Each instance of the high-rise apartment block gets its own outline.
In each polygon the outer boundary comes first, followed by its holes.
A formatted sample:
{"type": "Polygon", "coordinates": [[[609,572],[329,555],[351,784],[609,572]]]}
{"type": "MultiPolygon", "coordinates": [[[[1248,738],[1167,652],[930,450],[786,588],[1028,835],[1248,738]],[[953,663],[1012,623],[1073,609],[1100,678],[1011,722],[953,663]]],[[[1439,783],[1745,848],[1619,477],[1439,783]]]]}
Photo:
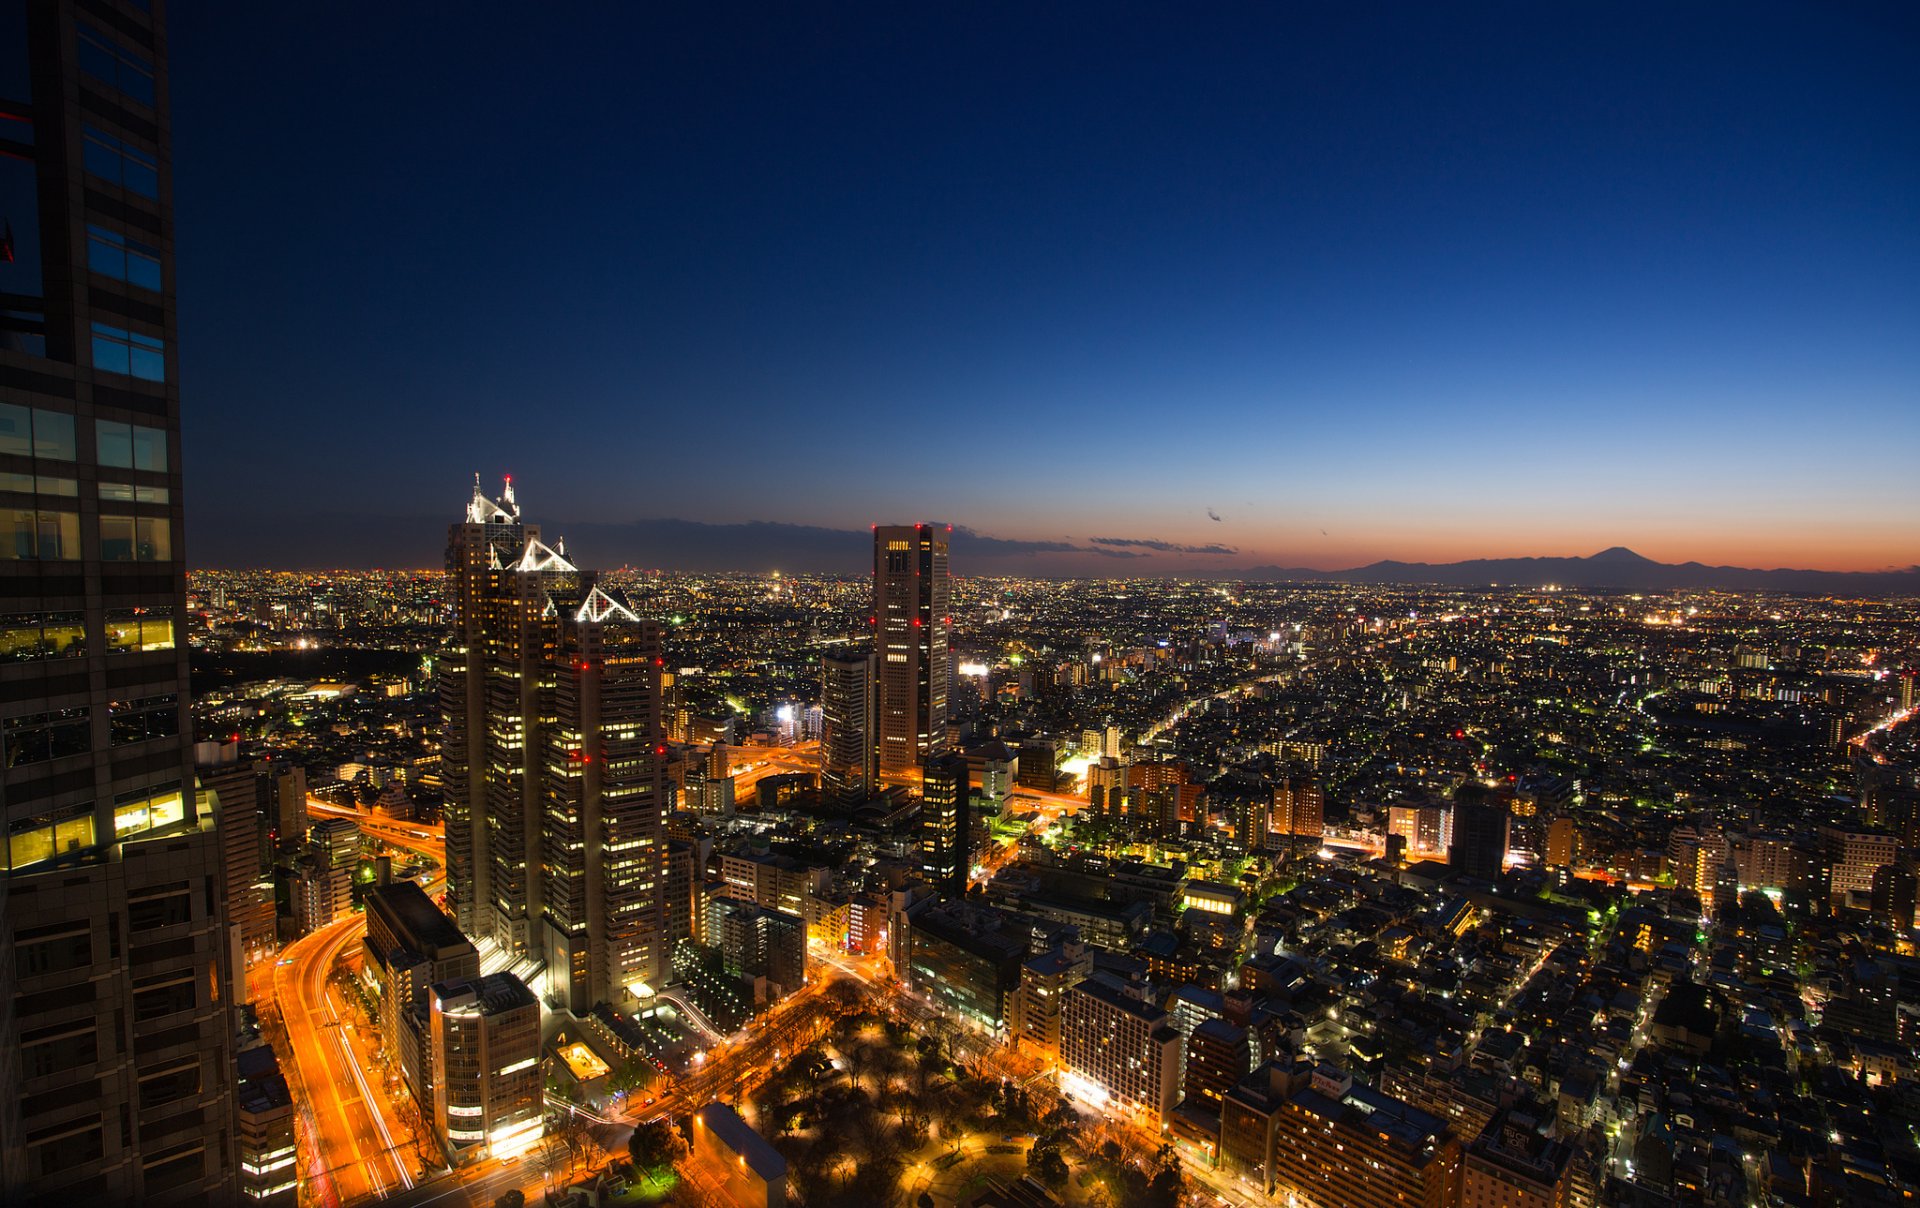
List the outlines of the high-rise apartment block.
{"type": "Polygon", "coordinates": [[[951,526],[925,524],[874,527],[873,620],[877,678],[875,701],[878,766],[883,773],[910,774],[945,744],[952,663],[952,628],[948,567],[951,526]]]}
{"type": "Polygon", "coordinates": [[[1107,1100],[1144,1116],[1149,1125],[1157,1129],[1173,1110],[1181,1091],[1182,1038],[1167,1013],[1150,1003],[1132,987],[1121,987],[1096,976],[1069,989],[1061,1021],[1061,1058],[1072,1075],[1066,1083],[1084,1096],[1107,1100]]]}
{"type": "Polygon", "coordinates": [[[0,807],[6,825],[0,918],[0,1200],[157,1204],[223,1199],[234,1192],[232,1020],[222,852],[214,821],[193,790],[185,614],[165,0],[0,0],[0,395],[0,749],[0,807]]]}
{"type": "Polygon", "coordinates": [[[544,963],[549,990],[577,1014],[603,1002],[618,1003],[635,988],[658,983],[665,971],[665,758],[661,634],[567,559],[563,542],[546,545],[537,526],[523,523],[510,480],[498,501],[484,496],[477,483],[464,518],[449,529],[448,560],[456,618],[439,664],[449,890],[459,928],[475,940],[544,963]]]}

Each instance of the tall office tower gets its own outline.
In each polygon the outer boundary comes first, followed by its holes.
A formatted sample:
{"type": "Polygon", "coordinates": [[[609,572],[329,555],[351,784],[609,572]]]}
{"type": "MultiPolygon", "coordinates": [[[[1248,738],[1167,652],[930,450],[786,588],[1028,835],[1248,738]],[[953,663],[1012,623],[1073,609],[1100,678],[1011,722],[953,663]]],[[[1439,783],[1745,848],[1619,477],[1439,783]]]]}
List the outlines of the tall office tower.
{"type": "Polygon", "coordinates": [[[510,482],[497,502],[475,489],[464,519],[450,529],[448,558],[457,618],[441,660],[440,685],[449,885],[456,921],[468,936],[546,963],[550,990],[575,1012],[621,999],[630,986],[657,983],[664,970],[665,802],[661,635],[567,560],[562,545],[546,546],[536,526],[523,524],[510,482]]]}
{"type": "Polygon", "coordinates": [[[237,1186],[232,1135],[234,1071],[222,852],[214,823],[193,794],[186,644],[175,627],[185,610],[164,0],[0,0],[0,393],[0,722],[0,807],[7,829],[0,907],[0,1202],[157,1203],[226,1199],[237,1186]]]}
{"type": "Polygon", "coordinates": [[[661,685],[662,631],[595,586],[559,610],[555,701],[547,734],[543,847],[545,955],[552,983],[570,1010],[583,1015],[599,1002],[618,1002],[632,987],[660,985],[668,968],[665,740],[661,685]]]}
{"type": "Polygon", "coordinates": [[[895,774],[910,772],[945,745],[952,658],[948,560],[951,526],[922,523],[910,526],[878,526],[874,527],[873,624],[878,675],[876,689],[876,736],[879,770],[895,774]]]}
{"type": "Polygon", "coordinates": [[[919,870],[945,892],[958,897],[965,894],[970,873],[971,812],[969,808],[971,792],[968,760],[958,755],[944,755],[926,761],[918,829],[919,870]]]}
{"type": "Polygon", "coordinates": [[[875,659],[869,651],[830,652],[822,656],[822,724],[821,747],[823,796],[832,801],[851,802],[867,800],[876,787],[875,745],[873,730],[874,682],[875,659]]]}

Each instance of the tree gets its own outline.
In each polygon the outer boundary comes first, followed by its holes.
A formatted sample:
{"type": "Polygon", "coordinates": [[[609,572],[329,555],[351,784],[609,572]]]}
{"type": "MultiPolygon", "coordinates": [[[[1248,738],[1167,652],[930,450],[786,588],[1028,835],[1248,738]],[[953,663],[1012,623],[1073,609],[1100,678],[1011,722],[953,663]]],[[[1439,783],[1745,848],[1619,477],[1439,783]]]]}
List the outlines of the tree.
{"type": "Polygon", "coordinates": [[[658,1072],[651,1064],[636,1055],[629,1058],[608,1074],[607,1081],[608,1090],[615,1095],[624,1095],[643,1090],[656,1079],[658,1072]]]}
{"type": "Polygon", "coordinates": [[[629,1154],[636,1168],[648,1171],[673,1164],[682,1151],[680,1139],[667,1120],[657,1120],[636,1126],[628,1142],[629,1154]]]}

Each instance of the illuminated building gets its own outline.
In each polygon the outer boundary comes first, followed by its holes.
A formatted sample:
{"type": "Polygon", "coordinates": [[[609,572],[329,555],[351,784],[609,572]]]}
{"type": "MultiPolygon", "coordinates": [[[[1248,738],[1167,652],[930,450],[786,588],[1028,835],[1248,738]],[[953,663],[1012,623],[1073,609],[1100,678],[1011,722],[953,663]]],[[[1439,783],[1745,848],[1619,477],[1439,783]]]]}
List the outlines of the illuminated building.
{"type": "Polygon", "coordinates": [[[181,461],[165,6],[103,0],[8,0],[0,11],[0,180],[6,252],[0,259],[0,647],[5,835],[0,921],[0,1202],[55,1198],[76,1204],[230,1199],[235,1191],[231,977],[220,836],[194,792],[189,725],[181,461]]]}
{"type": "Polygon", "coordinates": [[[258,767],[239,758],[239,744],[196,744],[196,773],[200,813],[218,816],[224,866],[224,885],[230,942],[229,961],[236,985],[232,993],[243,1001],[246,958],[271,950],[276,938],[275,904],[267,861],[266,817],[259,806],[267,780],[258,767]]]}
{"type": "Polygon", "coordinates": [[[721,1181],[729,1200],[746,1208],[784,1208],[786,1201],[787,1161],[731,1108],[718,1102],[706,1105],[693,1115],[691,1151],[693,1159],[721,1181]]]}
{"type": "Polygon", "coordinates": [[[1573,865],[1579,857],[1579,836],[1574,820],[1570,817],[1563,816],[1553,820],[1547,829],[1546,862],[1549,867],[1567,867],[1573,865]]]}
{"type": "Polygon", "coordinates": [[[1874,870],[1896,861],[1900,844],[1895,836],[1883,832],[1827,826],[1820,829],[1822,851],[1832,863],[1830,892],[1836,901],[1844,902],[1847,894],[1853,892],[1871,894],[1874,870]]]}
{"type": "Polygon", "coordinates": [[[294,1103],[272,1048],[263,1044],[241,1051],[237,1057],[236,1142],[239,1188],[244,1202],[271,1208],[291,1208],[298,1200],[298,1170],[294,1103]]]}
{"type": "Polygon", "coordinates": [[[1129,767],[1113,758],[1104,756],[1087,767],[1085,778],[1091,811],[1096,815],[1118,814],[1122,810],[1129,787],[1129,767]]]}
{"type": "Polygon", "coordinates": [[[1452,809],[1446,805],[1428,804],[1424,805],[1396,805],[1389,807],[1388,832],[1405,838],[1408,851],[1415,854],[1446,856],[1451,846],[1453,817],[1452,809]]]}
{"type": "Polygon", "coordinates": [[[874,731],[874,655],[867,651],[826,652],[822,657],[821,688],[821,779],[823,796],[832,801],[851,802],[865,801],[875,791],[877,770],[874,731]]]}
{"type": "Polygon", "coordinates": [[[664,910],[663,939],[669,949],[680,940],[692,938],[694,921],[695,851],[693,843],[680,840],[670,840],[667,845],[666,884],[666,902],[664,910]]]}
{"type": "Polygon", "coordinates": [[[1274,788],[1270,827],[1277,834],[1318,839],[1324,832],[1324,791],[1314,776],[1304,772],[1295,772],[1284,776],[1274,788]]]}
{"type": "Polygon", "coordinates": [[[874,648],[878,672],[875,696],[876,735],[879,770],[890,774],[911,773],[946,743],[947,695],[952,677],[951,622],[948,567],[950,527],[925,524],[874,527],[873,600],[874,648]]]}
{"type": "Polygon", "coordinates": [[[1019,986],[1009,1017],[1015,1042],[1034,1047],[1050,1057],[1059,1057],[1062,1020],[1067,991],[1086,978],[1091,971],[1091,959],[1084,945],[1076,941],[1070,941],[1026,961],[1022,968],[1019,986]]]}
{"type": "Polygon", "coordinates": [[[399,881],[369,890],[366,899],[365,967],[379,986],[378,1022],[387,1051],[397,1055],[402,1074],[418,1103],[430,1102],[430,1064],[426,1052],[428,1017],[427,990],[431,985],[479,976],[481,964],[475,947],[414,881],[399,881]]]}
{"type": "Polygon", "coordinates": [[[1182,888],[1182,904],[1186,909],[1216,914],[1231,915],[1239,912],[1246,907],[1246,896],[1244,892],[1234,887],[1211,882],[1189,881],[1182,888]]]}
{"type": "Polygon", "coordinates": [[[486,498],[477,483],[463,520],[449,529],[448,563],[457,620],[439,663],[449,895],[462,932],[545,964],[548,984],[564,1007],[580,1015],[599,1002],[620,1002],[637,986],[657,984],[666,972],[665,735],[661,688],[664,663],[659,626],[640,618],[566,558],[563,543],[548,546],[536,526],[524,524],[510,480],[500,500],[486,498]]]}
{"type": "Polygon", "coordinates": [[[1217,1117],[1226,1094],[1249,1073],[1252,1052],[1247,1029],[1221,1017],[1200,1022],[1186,1039],[1183,1084],[1183,1102],[1217,1117]]]}
{"type": "Polygon", "coordinates": [[[433,984],[429,991],[433,1124],[444,1151],[458,1164],[484,1157],[507,1158],[531,1146],[544,1132],[540,1007],[532,992],[514,975],[506,972],[433,984]]]}
{"type": "Polygon", "coordinates": [[[736,976],[763,978],[772,985],[766,996],[777,998],[797,991],[806,981],[807,964],[806,927],[802,917],[777,910],[761,908],[746,902],[724,899],[716,907],[720,949],[726,970],[736,976]]]}
{"type": "Polygon", "coordinates": [[[350,909],[352,904],[352,878],[360,857],[362,842],[357,823],[348,818],[326,818],[313,824],[309,832],[308,851],[298,859],[291,888],[295,918],[302,934],[308,934],[333,922],[350,909]]]}
{"type": "Polygon", "coordinates": [[[1270,1178],[1278,1196],[1296,1195],[1299,1203],[1317,1208],[1450,1208],[1457,1189],[1461,1145],[1441,1119],[1359,1083],[1337,1069],[1316,1067],[1307,1086],[1294,1090],[1276,1112],[1270,1178]]]}
{"type": "Polygon", "coordinates": [[[931,1000],[945,1012],[979,1028],[995,1031],[1005,1027],[1011,998],[1020,983],[1025,944],[1021,936],[999,932],[992,917],[966,907],[952,908],[925,908],[912,916],[906,935],[906,964],[910,988],[931,1000]]]}
{"type": "Polygon", "coordinates": [[[297,842],[305,836],[307,831],[307,782],[305,769],[296,765],[276,769],[273,778],[276,812],[275,834],[283,844],[297,842]]]}
{"type": "Polygon", "coordinates": [[[971,869],[971,789],[968,762],[957,754],[933,758],[926,763],[917,832],[919,871],[945,893],[964,896],[971,869]]]}
{"type": "Polygon", "coordinates": [[[1574,1201],[1576,1171],[1568,1144],[1545,1136],[1538,1121],[1515,1108],[1500,1111],[1464,1152],[1460,1208],[1570,1208],[1574,1201]]]}
{"type": "Polygon", "coordinates": [[[1098,976],[1081,982],[1069,989],[1061,1023],[1061,1056],[1070,1073],[1062,1085],[1076,1098],[1099,1105],[1110,1101],[1145,1115],[1155,1129],[1172,1113],[1181,1089],[1182,1039],[1167,1013],[1144,999],[1144,986],[1122,987],[1098,976]]]}

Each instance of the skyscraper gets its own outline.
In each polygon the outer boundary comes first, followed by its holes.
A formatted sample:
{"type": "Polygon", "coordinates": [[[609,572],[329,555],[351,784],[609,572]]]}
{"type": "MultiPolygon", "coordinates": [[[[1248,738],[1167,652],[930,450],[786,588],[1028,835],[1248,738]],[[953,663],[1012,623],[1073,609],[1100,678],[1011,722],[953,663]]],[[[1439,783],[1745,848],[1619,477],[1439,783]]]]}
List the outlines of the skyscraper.
{"type": "Polygon", "coordinates": [[[185,611],[164,0],[0,0],[0,329],[0,644],[9,656],[0,666],[0,804],[7,830],[0,895],[0,1201],[153,1202],[226,1198],[233,1190],[233,1049],[221,849],[214,821],[193,792],[185,642],[176,627],[185,611]]]}
{"type": "Polygon", "coordinates": [[[663,674],[660,633],[566,559],[563,543],[545,544],[537,526],[523,524],[510,480],[498,501],[484,496],[477,482],[464,519],[451,527],[447,554],[457,618],[439,663],[449,888],[457,922],[470,937],[546,963],[549,990],[576,1013],[602,1002],[618,1003],[630,987],[657,982],[666,965],[662,938],[665,889],[663,674]]]}
{"type": "Polygon", "coordinates": [[[923,793],[918,830],[919,863],[922,873],[947,893],[957,896],[965,894],[970,873],[971,793],[969,764],[962,755],[945,755],[929,759],[924,770],[923,793]]]}
{"type": "Polygon", "coordinates": [[[875,526],[874,531],[874,649],[877,662],[876,731],[879,770],[884,773],[909,773],[944,746],[952,666],[948,560],[951,526],[923,523],[910,526],[875,526]]]}
{"type": "Polygon", "coordinates": [[[830,652],[822,656],[821,690],[822,694],[822,788],[825,798],[844,802],[865,800],[875,788],[876,773],[873,722],[875,656],[868,650],[830,652]]]}

